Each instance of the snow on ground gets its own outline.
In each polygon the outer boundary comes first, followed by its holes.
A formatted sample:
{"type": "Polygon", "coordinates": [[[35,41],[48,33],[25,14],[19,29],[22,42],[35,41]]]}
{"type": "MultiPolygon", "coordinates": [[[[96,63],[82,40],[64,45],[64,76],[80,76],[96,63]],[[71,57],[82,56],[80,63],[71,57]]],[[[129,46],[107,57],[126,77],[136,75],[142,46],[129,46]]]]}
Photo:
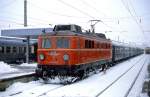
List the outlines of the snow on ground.
{"type": "MultiPolygon", "coordinates": [[[[137,65],[137,66],[133,68],[122,78],[117,81],[119,82],[117,85],[117,83],[109,89],[107,90],[110,92],[104,92],[102,97],[123,97],[130,85],[137,74],[137,72],[144,62],[145,59],[147,59],[147,65],[149,62],[148,58],[150,58],[150,56],[145,55],[141,55],[141,56],[136,57],[121,63],[107,70],[105,74],[102,72],[93,75],[81,81],[74,83],[70,85],[62,86],[64,87],[59,88],[61,85],[51,84],[43,84],[43,85],[39,82],[21,83],[15,83],[4,92],[0,92],[0,97],[4,97],[8,96],[8,94],[14,93],[18,91],[24,90],[24,91],[17,95],[11,96],[12,97],[39,97],[38,95],[42,94],[45,92],[49,92],[45,94],[40,96],[41,97],[91,97],[95,96],[101,91],[105,88],[117,78],[127,70],[139,60],[144,57],[144,59],[135,65],[137,65]],[[59,89],[53,90],[56,88],[58,88],[59,89]]],[[[143,69],[139,79],[137,80],[139,81],[134,84],[139,85],[132,88],[135,89],[131,92],[130,97],[139,97],[141,90],[142,85],[145,75],[146,64],[143,69]]],[[[140,96],[143,97],[145,96],[140,96]]]]}
{"type": "Polygon", "coordinates": [[[21,76],[34,73],[35,71],[35,69],[37,65],[36,63],[30,64],[24,63],[20,65],[22,66],[18,65],[14,65],[10,66],[9,64],[2,62],[0,62],[0,79],[10,78],[18,76],[21,76]]]}
{"type": "Polygon", "coordinates": [[[23,66],[32,67],[36,67],[37,65],[37,63],[28,63],[30,64],[26,63],[23,63],[19,66],[23,66]]]}
{"type": "Polygon", "coordinates": [[[36,81],[31,81],[33,82],[25,83],[17,82],[12,85],[8,88],[7,88],[5,92],[0,92],[0,97],[4,97],[17,93],[22,92],[20,91],[31,89],[29,88],[34,87],[42,84],[36,81]]]}
{"type": "Polygon", "coordinates": [[[8,88],[7,89],[5,92],[0,92],[0,97],[40,97],[38,96],[46,91],[52,90],[56,88],[60,87],[63,85],[48,84],[41,83],[40,81],[32,81],[28,83],[21,83],[19,82],[15,83],[8,88]],[[16,95],[14,94],[19,94],[20,92],[20,95],[16,95]]]}
{"type": "Polygon", "coordinates": [[[11,66],[3,62],[0,62],[0,74],[9,73],[10,72],[14,72],[18,70],[11,67],[11,66]]]}

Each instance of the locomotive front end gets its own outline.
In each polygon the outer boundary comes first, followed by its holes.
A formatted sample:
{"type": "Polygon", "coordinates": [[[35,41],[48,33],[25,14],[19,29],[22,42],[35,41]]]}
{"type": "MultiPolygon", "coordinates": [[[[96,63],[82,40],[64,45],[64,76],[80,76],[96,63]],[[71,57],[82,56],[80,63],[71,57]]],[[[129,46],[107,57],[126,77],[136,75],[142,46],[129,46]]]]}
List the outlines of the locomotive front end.
{"type": "Polygon", "coordinates": [[[38,66],[36,72],[39,77],[48,76],[48,77],[57,76],[66,76],[71,75],[72,71],[72,65],[76,60],[74,59],[75,55],[74,56],[75,52],[71,50],[71,42],[73,38],[74,37],[69,36],[65,36],[49,35],[45,35],[43,36],[39,36],[38,43],[38,66]]]}

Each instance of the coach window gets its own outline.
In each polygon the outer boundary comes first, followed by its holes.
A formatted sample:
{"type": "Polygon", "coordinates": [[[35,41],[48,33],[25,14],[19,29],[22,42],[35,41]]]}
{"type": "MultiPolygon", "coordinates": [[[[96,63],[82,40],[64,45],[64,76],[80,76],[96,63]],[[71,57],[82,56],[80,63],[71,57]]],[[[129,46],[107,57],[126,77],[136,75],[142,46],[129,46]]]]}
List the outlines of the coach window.
{"type": "Polygon", "coordinates": [[[92,46],[92,41],[89,40],[89,48],[93,47],[92,46]]]}
{"type": "Polygon", "coordinates": [[[96,48],[99,48],[99,43],[97,43],[96,46],[96,48]]]}
{"type": "Polygon", "coordinates": [[[88,40],[85,40],[85,48],[86,48],[90,47],[88,45],[88,40]]]}
{"type": "Polygon", "coordinates": [[[16,53],[17,51],[16,47],[13,47],[13,53],[16,53]]]}
{"type": "Polygon", "coordinates": [[[77,44],[77,48],[81,48],[80,40],[78,38],[77,44]]]}
{"type": "Polygon", "coordinates": [[[24,53],[26,53],[26,47],[24,47],[24,53]]]}
{"type": "Polygon", "coordinates": [[[69,39],[68,38],[60,37],[61,38],[57,38],[57,48],[69,48],[69,39]]]}
{"type": "Polygon", "coordinates": [[[91,41],[91,48],[94,48],[94,41],[91,41]]]}
{"type": "Polygon", "coordinates": [[[104,44],[102,42],[101,44],[101,48],[103,49],[104,48],[104,44]]]}
{"type": "Polygon", "coordinates": [[[106,49],[108,49],[108,44],[106,42],[106,49]]]}
{"type": "Polygon", "coordinates": [[[42,48],[51,48],[51,43],[50,39],[46,38],[43,38],[42,43],[42,48]]]}
{"type": "Polygon", "coordinates": [[[87,48],[91,48],[92,46],[92,41],[91,40],[87,40],[87,48]]]}
{"type": "Polygon", "coordinates": [[[105,43],[105,49],[107,49],[107,43],[105,43]]]}
{"type": "Polygon", "coordinates": [[[6,47],[6,53],[10,53],[11,49],[11,47],[6,47]]]}
{"type": "Polygon", "coordinates": [[[99,43],[99,47],[101,50],[102,46],[101,48],[101,43],[99,43]]]}
{"type": "Polygon", "coordinates": [[[22,47],[19,47],[19,53],[22,53],[22,47]]]}
{"type": "Polygon", "coordinates": [[[0,48],[0,53],[4,53],[4,47],[2,45],[0,48]]]}
{"type": "Polygon", "coordinates": [[[107,44],[107,48],[109,49],[110,48],[110,44],[107,44]]]}

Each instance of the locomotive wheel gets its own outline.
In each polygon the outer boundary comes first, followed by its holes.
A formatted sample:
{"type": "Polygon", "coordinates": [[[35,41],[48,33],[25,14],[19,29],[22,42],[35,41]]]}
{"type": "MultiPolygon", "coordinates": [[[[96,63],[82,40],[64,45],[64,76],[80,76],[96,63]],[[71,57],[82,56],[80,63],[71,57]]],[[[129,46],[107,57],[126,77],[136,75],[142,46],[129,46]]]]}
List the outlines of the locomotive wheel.
{"type": "Polygon", "coordinates": [[[84,79],[87,75],[87,72],[84,70],[83,70],[79,72],[79,75],[80,79],[84,79]]]}

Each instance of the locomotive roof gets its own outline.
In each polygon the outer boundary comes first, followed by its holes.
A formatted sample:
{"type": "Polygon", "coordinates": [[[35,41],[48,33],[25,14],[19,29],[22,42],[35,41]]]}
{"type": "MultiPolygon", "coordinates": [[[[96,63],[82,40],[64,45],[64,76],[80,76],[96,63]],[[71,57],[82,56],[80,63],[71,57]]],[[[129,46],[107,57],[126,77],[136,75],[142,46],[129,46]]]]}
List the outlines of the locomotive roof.
{"type": "Polygon", "coordinates": [[[43,35],[48,35],[57,36],[55,35],[60,36],[64,36],[62,35],[67,36],[80,36],[85,37],[89,39],[93,39],[107,42],[111,42],[110,41],[109,39],[106,39],[105,34],[99,33],[85,32],[83,34],[81,27],[77,25],[73,24],[66,24],[68,25],[63,24],[61,25],[55,25],[54,30],[53,28],[53,32],[49,33],[44,32],[42,35],[45,36],[43,35]]]}
{"type": "Polygon", "coordinates": [[[88,33],[84,32],[86,33],[81,32],[83,33],[78,33],[70,31],[61,31],[57,32],[53,31],[52,33],[43,33],[42,36],[48,35],[55,36],[55,35],[60,36],[64,35],[71,36],[82,36],[86,37],[91,38],[99,39],[103,41],[111,41],[108,39],[106,39],[105,35],[101,33],[88,33]]]}

